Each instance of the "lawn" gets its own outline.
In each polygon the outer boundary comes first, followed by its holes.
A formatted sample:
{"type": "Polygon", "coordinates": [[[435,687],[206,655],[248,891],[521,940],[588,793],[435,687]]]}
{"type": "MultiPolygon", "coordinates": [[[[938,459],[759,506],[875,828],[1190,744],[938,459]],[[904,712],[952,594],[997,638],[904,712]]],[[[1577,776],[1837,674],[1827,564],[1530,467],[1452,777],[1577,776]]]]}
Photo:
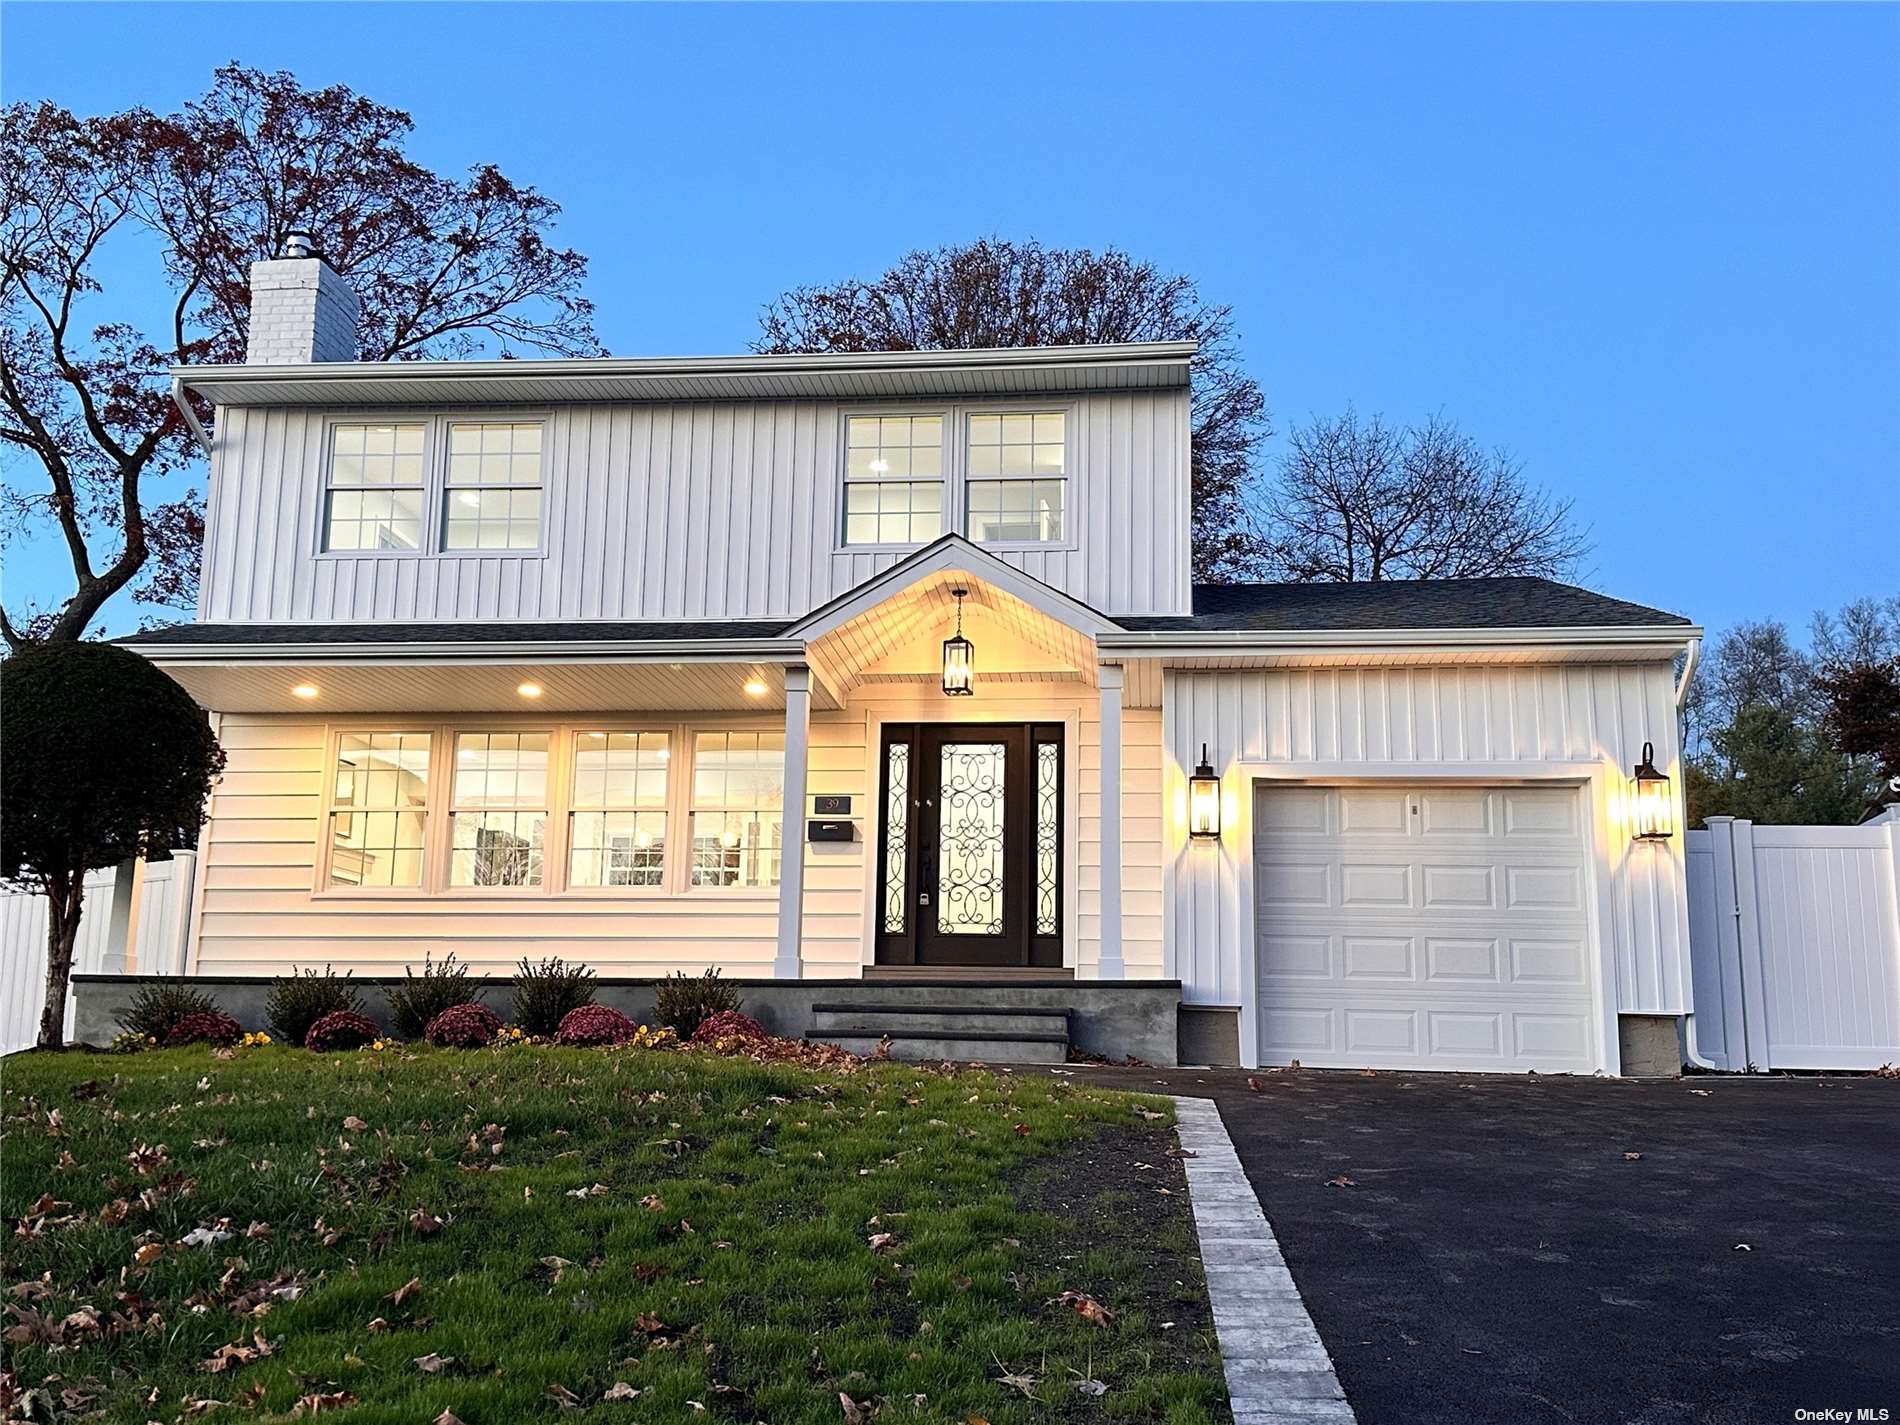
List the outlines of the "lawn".
{"type": "Polygon", "coordinates": [[[4,1061],[0,1196],[7,1219],[5,1365],[34,1410],[62,1420],[234,1420],[337,1413],[350,1421],[492,1425],[534,1416],[579,1420],[881,1421],[1226,1420],[1228,1415],[1179,1163],[1168,1158],[1167,1104],[1048,1078],[877,1065],[856,1073],[822,1072],[679,1051],[407,1048],[334,1054],[195,1046],[133,1055],[20,1055],[4,1061]]]}

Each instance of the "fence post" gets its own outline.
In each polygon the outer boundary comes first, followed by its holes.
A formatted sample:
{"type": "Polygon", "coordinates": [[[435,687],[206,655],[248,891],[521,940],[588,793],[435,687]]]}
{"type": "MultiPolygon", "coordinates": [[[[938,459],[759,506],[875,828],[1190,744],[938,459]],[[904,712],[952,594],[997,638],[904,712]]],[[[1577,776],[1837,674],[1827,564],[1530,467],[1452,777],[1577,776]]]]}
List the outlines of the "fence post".
{"type": "Polygon", "coordinates": [[[1885,809],[1882,818],[1892,872],[1891,881],[1892,897],[1888,908],[1891,913],[1887,929],[1892,949],[1892,967],[1894,974],[1890,982],[1896,985],[1896,993],[1900,993],[1900,803],[1891,803],[1885,809]]]}
{"type": "Polygon", "coordinates": [[[135,858],[119,863],[113,873],[106,932],[99,950],[97,963],[73,965],[75,972],[102,973],[114,970],[123,974],[134,951],[131,941],[140,876],[140,864],[135,858]]]}
{"type": "MultiPolygon", "coordinates": [[[[1733,818],[1729,816],[1707,816],[1704,821],[1710,839],[1713,886],[1713,925],[1710,930],[1717,970],[1723,990],[1723,1068],[1741,1071],[1747,1063],[1747,1015],[1743,996],[1739,934],[1740,918],[1735,866],[1733,818]]],[[[1698,1013],[1707,1007],[1698,1005],[1698,1013]]]]}
{"type": "Polygon", "coordinates": [[[1737,931],[1746,1049],[1746,1066],[1764,1073],[1771,1067],[1771,1049],[1765,969],[1761,939],[1760,910],[1756,881],[1756,860],[1752,820],[1738,818],[1732,822],[1737,931]]]}

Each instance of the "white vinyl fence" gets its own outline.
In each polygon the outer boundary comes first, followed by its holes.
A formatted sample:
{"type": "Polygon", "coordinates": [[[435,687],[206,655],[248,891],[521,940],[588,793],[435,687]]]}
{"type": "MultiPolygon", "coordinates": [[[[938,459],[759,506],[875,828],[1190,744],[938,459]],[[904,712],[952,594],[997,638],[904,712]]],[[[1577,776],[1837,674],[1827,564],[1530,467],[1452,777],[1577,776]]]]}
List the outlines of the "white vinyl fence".
{"type": "Polygon", "coordinates": [[[1900,805],[1858,827],[1770,827],[1718,816],[1686,836],[1696,1044],[1699,1054],[1722,1068],[1872,1070],[1900,1060],[1900,805]]]}
{"type": "MultiPolygon", "coordinates": [[[[74,973],[108,973],[178,975],[184,972],[196,852],[179,851],[169,860],[89,872],[75,954],[74,973]]],[[[0,1054],[31,1046],[36,1040],[44,1000],[48,906],[44,897],[23,892],[0,892],[0,1054]]]]}

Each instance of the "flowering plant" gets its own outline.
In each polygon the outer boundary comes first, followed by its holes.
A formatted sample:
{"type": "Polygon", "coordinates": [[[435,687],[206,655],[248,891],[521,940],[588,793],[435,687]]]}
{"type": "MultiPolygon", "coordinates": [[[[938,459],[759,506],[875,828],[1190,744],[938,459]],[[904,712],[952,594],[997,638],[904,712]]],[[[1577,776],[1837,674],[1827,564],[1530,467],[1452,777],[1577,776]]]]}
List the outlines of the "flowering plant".
{"type": "Polygon", "coordinates": [[[306,1049],[320,1052],[361,1048],[375,1042],[381,1035],[375,1023],[359,1013],[348,1010],[336,1010],[324,1015],[311,1025],[303,1043],[306,1049]]]}
{"type": "Polygon", "coordinates": [[[240,1047],[262,1047],[270,1045],[273,1041],[269,1033],[263,1031],[245,1032],[240,1042],[240,1047]]]}
{"type": "Polygon", "coordinates": [[[639,1030],[633,1021],[619,1011],[605,1005],[589,1004],[570,1010],[561,1020],[554,1038],[557,1044],[573,1046],[616,1045],[632,1041],[639,1030]]]}
{"type": "Polygon", "coordinates": [[[214,1010],[193,1012],[182,1017],[172,1026],[166,1037],[166,1043],[171,1047],[197,1042],[208,1042],[221,1047],[227,1047],[238,1043],[243,1033],[241,1026],[230,1016],[214,1010]]]}
{"type": "Polygon", "coordinates": [[[439,1047],[481,1048],[495,1041],[502,1028],[499,1016],[487,1006],[473,1002],[465,1002],[442,1010],[429,1021],[424,1031],[426,1041],[439,1047]]]}

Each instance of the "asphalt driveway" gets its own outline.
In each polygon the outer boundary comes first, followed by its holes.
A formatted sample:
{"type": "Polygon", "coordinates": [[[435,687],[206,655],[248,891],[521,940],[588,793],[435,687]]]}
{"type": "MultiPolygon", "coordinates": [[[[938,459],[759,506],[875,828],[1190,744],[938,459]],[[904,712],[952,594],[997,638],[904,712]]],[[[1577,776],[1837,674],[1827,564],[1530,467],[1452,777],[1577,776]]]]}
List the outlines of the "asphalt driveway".
{"type": "Polygon", "coordinates": [[[1714,1425],[1832,1418],[1900,1421],[1900,1081],[1868,1078],[1621,1080],[1300,1072],[1243,1072],[1115,1070],[1089,1074],[1122,1086],[1213,1097],[1363,1425],[1602,1422],[1714,1425]],[[1796,1415],[1833,1408],[1844,1416],[1796,1415]]]}

